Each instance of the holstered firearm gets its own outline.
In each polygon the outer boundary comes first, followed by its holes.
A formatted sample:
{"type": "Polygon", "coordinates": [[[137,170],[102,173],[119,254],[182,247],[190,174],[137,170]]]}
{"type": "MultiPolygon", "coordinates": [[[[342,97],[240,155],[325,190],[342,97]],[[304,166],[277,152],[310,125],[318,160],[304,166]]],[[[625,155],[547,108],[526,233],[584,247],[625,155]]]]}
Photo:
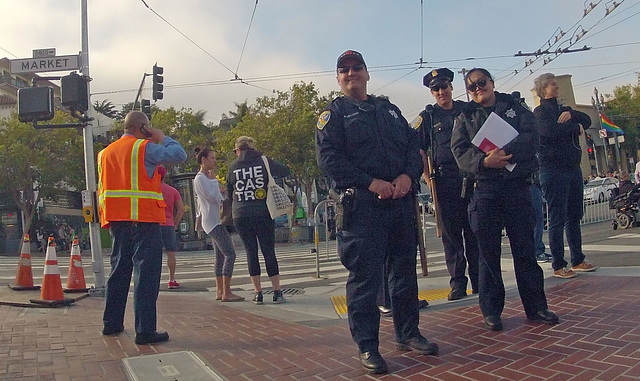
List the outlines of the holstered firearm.
{"type": "Polygon", "coordinates": [[[427,263],[426,252],[423,227],[421,218],[420,207],[417,195],[415,192],[413,196],[416,215],[416,222],[418,238],[418,245],[421,267],[423,277],[424,276],[428,276],[428,270],[427,263]]]}
{"type": "Polygon", "coordinates": [[[335,209],[336,213],[335,218],[335,222],[337,231],[341,231],[347,229],[352,217],[353,212],[355,207],[354,192],[353,188],[349,188],[339,195],[333,188],[329,192],[329,198],[335,201],[335,209]]]}

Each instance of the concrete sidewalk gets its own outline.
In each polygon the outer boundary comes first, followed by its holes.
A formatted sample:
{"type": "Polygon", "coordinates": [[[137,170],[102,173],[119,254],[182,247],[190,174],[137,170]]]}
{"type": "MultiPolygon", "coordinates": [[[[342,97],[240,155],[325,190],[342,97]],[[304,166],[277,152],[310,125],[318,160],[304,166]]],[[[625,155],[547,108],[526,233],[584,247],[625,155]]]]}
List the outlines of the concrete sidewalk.
{"type": "MultiPolygon", "coordinates": [[[[344,284],[332,286],[306,289],[304,294],[289,296],[286,304],[272,305],[267,294],[264,306],[257,306],[250,302],[226,303],[214,301],[215,293],[161,293],[158,302],[158,328],[170,332],[170,342],[150,346],[134,344],[132,299],[128,306],[124,332],[115,338],[101,336],[103,298],[87,298],[76,301],[73,306],[54,309],[0,306],[0,380],[126,380],[133,373],[141,380],[336,380],[368,379],[357,359],[357,349],[350,336],[347,321],[338,317],[330,301],[331,296],[344,294],[344,284]],[[190,363],[195,364],[190,371],[184,368],[190,363]]],[[[572,280],[546,279],[549,307],[560,316],[561,323],[555,326],[532,324],[526,320],[510,271],[504,271],[507,301],[503,317],[505,328],[501,333],[485,330],[475,295],[456,302],[431,301],[431,306],[421,312],[420,328],[423,334],[440,345],[441,353],[437,356],[421,356],[395,350],[392,319],[381,319],[380,349],[389,366],[389,373],[378,378],[434,380],[637,380],[640,373],[640,267],[602,268],[595,273],[581,274],[572,280]]],[[[429,278],[419,278],[420,288],[434,286],[429,278]]]]}

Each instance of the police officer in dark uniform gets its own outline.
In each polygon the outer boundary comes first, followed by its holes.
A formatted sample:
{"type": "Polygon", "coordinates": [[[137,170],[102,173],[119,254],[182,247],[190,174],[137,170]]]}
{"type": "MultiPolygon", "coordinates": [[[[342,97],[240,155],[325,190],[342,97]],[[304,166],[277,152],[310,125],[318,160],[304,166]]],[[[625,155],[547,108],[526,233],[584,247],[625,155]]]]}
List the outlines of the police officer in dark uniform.
{"type": "Polygon", "coordinates": [[[319,116],[315,138],[318,165],[340,195],[338,226],[338,252],[342,263],[349,271],[346,289],[349,323],[352,336],[359,348],[359,358],[364,368],[370,373],[385,373],[388,367],[378,351],[380,317],[376,300],[385,261],[388,265],[391,302],[398,349],[414,351],[421,354],[437,354],[438,346],[424,338],[419,332],[418,293],[416,269],[417,234],[412,182],[420,177],[423,167],[419,152],[417,132],[410,127],[398,108],[387,100],[367,94],[367,83],[370,78],[365,62],[360,53],[349,49],[339,57],[337,63],[337,80],[344,95],[335,99],[319,116]]]}
{"type": "Polygon", "coordinates": [[[467,296],[468,279],[465,275],[467,265],[473,293],[478,293],[478,258],[479,252],[477,240],[471,229],[467,216],[467,209],[472,193],[473,180],[470,174],[462,174],[451,151],[451,137],[455,118],[459,115],[466,102],[452,100],[452,81],[455,73],[445,67],[430,72],[423,77],[423,85],[428,87],[436,101],[434,106],[429,105],[420,114],[412,124],[417,128],[421,136],[421,147],[425,160],[424,175],[429,176],[437,197],[437,212],[442,228],[442,238],[447,268],[450,275],[450,283],[451,291],[448,295],[448,300],[457,300],[467,296]],[[426,162],[427,154],[432,164],[431,172],[426,162]]]}
{"type": "Polygon", "coordinates": [[[552,325],[558,323],[558,318],[553,312],[549,311],[545,294],[543,273],[536,261],[534,239],[534,216],[530,188],[530,177],[537,168],[536,153],[540,142],[533,113],[514,100],[511,95],[494,92],[494,81],[486,69],[474,68],[464,77],[467,89],[473,99],[456,119],[451,144],[452,151],[460,168],[476,175],[476,188],[468,209],[471,226],[478,238],[480,250],[479,281],[479,303],[487,327],[495,332],[503,329],[501,314],[504,308],[505,291],[501,273],[501,233],[504,226],[508,236],[514,262],[514,269],[520,297],[528,320],[552,325]],[[472,141],[491,113],[495,113],[518,132],[517,136],[501,148],[495,146],[488,137],[476,146],[472,141]],[[478,146],[485,147],[485,153],[478,146]]]}

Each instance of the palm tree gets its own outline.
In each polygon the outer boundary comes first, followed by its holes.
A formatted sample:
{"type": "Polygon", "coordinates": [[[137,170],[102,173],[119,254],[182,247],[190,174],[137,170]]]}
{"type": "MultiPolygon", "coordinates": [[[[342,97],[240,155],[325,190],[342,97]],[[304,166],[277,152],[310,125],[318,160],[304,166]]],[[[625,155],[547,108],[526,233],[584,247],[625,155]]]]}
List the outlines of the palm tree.
{"type": "Polygon", "coordinates": [[[112,119],[114,119],[118,116],[118,112],[115,110],[115,106],[109,101],[107,99],[100,101],[96,100],[93,106],[96,111],[97,112],[102,114],[112,119]]]}

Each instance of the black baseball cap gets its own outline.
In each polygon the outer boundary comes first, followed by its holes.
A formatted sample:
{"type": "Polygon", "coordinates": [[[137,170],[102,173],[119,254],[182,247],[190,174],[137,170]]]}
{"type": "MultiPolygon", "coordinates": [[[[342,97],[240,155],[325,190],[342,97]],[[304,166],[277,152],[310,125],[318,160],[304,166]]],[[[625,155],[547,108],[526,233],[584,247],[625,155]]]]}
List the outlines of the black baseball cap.
{"type": "Polygon", "coordinates": [[[446,68],[442,68],[438,69],[435,69],[428,73],[423,77],[423,85],[427,87],[431,87],[442,83],[446,81],[450,83],[453,81],[454,75],[453,71],[446,68]]]}
{"type": "Polygon", "coordinates": [[[361,54],[358,52],[354,50],[347,50],[338,57],[337,62],[337,68],[341,67],[345,60],[350,59],[354,59],[358,61],[360,63],[366,66],[366,64],[361,54]]]}

